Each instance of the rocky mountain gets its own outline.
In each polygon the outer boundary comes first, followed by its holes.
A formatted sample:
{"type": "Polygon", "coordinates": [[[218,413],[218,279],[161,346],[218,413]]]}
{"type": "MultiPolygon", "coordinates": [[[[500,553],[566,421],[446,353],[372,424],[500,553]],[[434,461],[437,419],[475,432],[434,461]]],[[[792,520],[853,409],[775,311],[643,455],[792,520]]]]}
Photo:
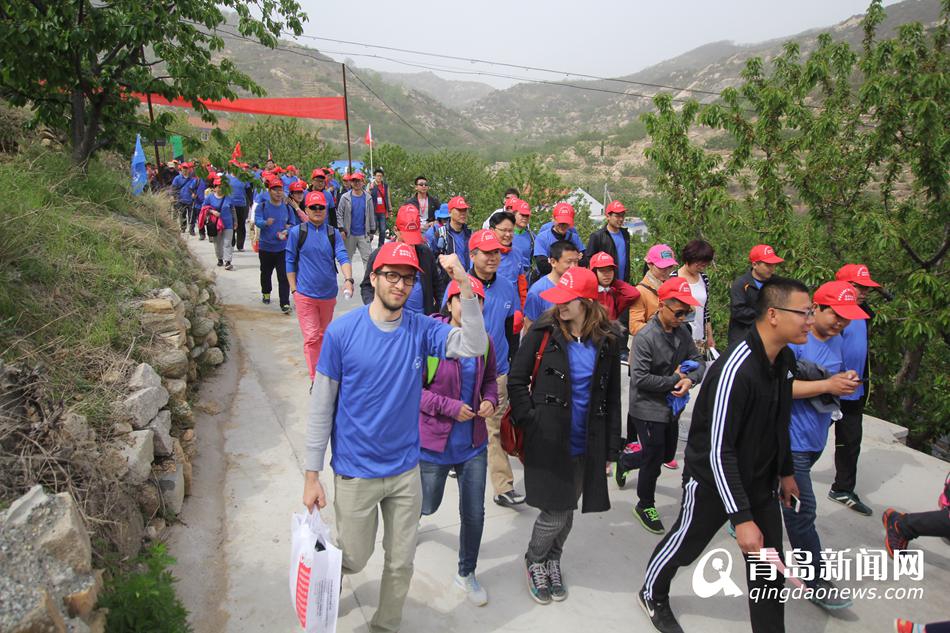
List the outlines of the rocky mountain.
{"type": "Polygon", "coordinates": [[[486,84],[475,81],[461,81],[447,80],[429,71],[416,73],[400,73],[382,72],[378,74],[384,81],[426,94],[449,108],[462,109],[495,92],[495,88],[486,84]]]}

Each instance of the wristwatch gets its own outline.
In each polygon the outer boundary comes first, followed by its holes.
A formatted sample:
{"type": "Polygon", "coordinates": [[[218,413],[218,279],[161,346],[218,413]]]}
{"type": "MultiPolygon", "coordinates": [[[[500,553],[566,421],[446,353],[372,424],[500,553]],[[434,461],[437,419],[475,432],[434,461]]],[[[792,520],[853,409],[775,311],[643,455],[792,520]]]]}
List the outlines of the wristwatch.
{"type": "Polygon", "coordinates": [[[351,284],[355,284],[355,282],[353,278],[346,278],[345,277],[344,282],[350,282],[351,284]]]}

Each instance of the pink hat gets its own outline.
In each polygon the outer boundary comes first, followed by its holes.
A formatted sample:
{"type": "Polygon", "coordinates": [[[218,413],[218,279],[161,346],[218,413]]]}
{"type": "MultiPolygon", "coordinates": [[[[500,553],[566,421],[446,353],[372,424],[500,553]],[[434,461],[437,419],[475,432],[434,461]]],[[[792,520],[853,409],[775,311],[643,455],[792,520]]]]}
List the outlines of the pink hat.
{"type": "Polygon", "coordinates": [[[665,244],[657,244],[650,248],[645,258],[646,262],[654,265],[660,268],[666,268],[677,265],[677,261],[674,257],[672,248],[665,244]]]}

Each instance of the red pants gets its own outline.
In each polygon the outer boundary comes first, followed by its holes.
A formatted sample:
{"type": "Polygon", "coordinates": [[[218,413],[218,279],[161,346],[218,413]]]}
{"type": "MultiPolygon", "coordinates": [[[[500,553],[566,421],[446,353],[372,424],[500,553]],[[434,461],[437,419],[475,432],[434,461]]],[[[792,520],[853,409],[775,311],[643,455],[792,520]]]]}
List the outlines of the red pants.
{"type": "Polygon", "coordinates": [[[308,367],[311,380],[313,380],[321,349],[325,330],[332,320],[336,299],[316,299],[304,296],[298,292],[294,294],[296,310],[304,341],[304,352],[308,367]]]}

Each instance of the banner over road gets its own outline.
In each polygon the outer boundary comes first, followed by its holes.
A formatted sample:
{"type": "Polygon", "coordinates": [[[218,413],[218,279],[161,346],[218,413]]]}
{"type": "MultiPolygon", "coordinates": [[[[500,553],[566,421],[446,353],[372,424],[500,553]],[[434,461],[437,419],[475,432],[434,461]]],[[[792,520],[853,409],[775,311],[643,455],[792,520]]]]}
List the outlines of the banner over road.
{"type": "MultiPolygon", "coordinates": [[[[341,121],[346,120],[346,114],[343,97],[300,97],[296,98],[256,98],[214,101],[200,100],[209,110],[266,115],[341,121]]],[[[151,94],[152,105],[159,105],[188,108],[193,108],[191,102],[180,97],[170,100],[158,94],[151,94]]],[[[146,103],[149,97],[142,93],[132,93],[132,96],[146,103]]]]}

